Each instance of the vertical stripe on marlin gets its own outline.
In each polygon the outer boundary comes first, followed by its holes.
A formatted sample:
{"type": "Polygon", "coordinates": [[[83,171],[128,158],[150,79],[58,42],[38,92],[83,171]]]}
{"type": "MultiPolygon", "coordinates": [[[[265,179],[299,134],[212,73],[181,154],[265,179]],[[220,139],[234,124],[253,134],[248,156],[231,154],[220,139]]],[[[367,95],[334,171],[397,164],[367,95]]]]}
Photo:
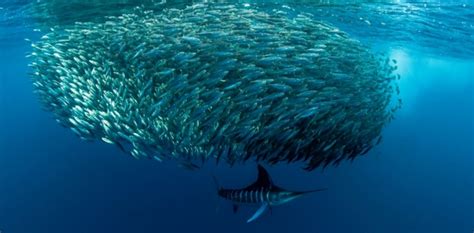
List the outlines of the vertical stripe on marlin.
{"type": "Polygon", "coordinates": [[[260,202],[263,203],[264,203],[263,194],[264,190],[263,186],[260,191],[260,202]]]}
{"type": "Polygon", "coordinates": [[[254,190],[250,191],[250,202],[253,203],[253,191],[254,190]]]}
{"type": "Polygon", "coordinates": [[[243,190],[240,190],[239,193],[239,202],[242,202],[242,198],[243,190]]]}
{"type": "Polygon", "coordinates": [[[255,203],[259,203],[258,194],[258,190],[256,190],[254,194],[255,196],[255,203]]]}
{"type": "Polygon", "coordinates": [[[255,203],[258,203],[259,202],[258,197],[258,190],[259,189],[255,190],[254,195],[255,199],[254,197],[255,203]]]}
{"type": "Polygon", "coordinates": [[[258,189],[256,194],[257,198],[257,202],[260,203],[261,203],[260,194],[260,190],[262,189],[258,189]]]}

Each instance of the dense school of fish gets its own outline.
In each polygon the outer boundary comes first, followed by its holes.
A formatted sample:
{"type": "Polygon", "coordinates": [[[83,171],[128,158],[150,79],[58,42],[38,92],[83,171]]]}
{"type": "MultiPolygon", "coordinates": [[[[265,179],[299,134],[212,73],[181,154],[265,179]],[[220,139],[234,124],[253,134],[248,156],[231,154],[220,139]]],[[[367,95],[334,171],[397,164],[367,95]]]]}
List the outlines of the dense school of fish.
{"type": "Polygon", "coordinates": [[[55,27],[32,46],[33,86],[47,109],[55,113],[59,123],[71,129],[83,139],[100,139],[107,143],[113,144],[137,158],[174,159],[194,167],[197,161],[205,161],[211,158],[223,160],[231,164],[251,159],[271,163],[303,161],[308,170],[354,158],[369,151],[380,140],[381,130],[392,118],[398,105],[392,106],[391,102],[397,90],[394,61],[373,54],[358,42],[336,28],[312,19],[310,14],[291,15],[281,10],[263,11],[253,7],[226,5],[206,5],[196,4],[181,10],[167,9],[158,13],[139,8],[132,13],[109,18],[103,23],[85,22],[63,28],[55,27]]]}

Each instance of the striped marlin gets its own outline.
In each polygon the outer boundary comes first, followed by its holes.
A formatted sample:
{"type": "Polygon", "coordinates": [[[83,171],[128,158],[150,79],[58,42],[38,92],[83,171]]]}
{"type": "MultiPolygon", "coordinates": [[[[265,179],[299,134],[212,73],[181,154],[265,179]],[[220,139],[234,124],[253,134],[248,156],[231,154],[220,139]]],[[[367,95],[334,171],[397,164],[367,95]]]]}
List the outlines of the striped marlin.
{"type": "Polygon", "coordinates": [[[226,189],[219,187],[218,191],[218,195],[223,198],[233,202],[233,209],[234,213],[237,212],[239,205],[244,204],[260,205],[260,208],[254,213],[252,217],[247,220],[247,223],[251,222],[258,218],[266,209],[274,206],[283,204],[293,200],[305,194],[315,192],[326,190],[327,189],[318,189],[307,191],[289,191],[275,185],[272,181],[268,173],[262,165],[258,165],[258,176],[256,181],[247,187],[240,189],[226,189]]]}

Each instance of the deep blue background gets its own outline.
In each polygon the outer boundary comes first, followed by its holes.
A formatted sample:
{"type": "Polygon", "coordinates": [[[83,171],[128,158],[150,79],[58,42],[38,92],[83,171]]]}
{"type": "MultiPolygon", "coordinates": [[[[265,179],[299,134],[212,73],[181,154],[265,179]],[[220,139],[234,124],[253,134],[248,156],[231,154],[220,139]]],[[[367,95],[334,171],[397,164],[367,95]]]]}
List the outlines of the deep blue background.
{"type": "Polygon", "coordinates": [[[103,143],[82,141],[69,130],[58,126],[51,113],[43,111],[32,89],[27,73],[28,60],[23,57],[30,48],[25,41],[15,41],[1,46],[0,55],[0,232],[5,233],[31,233],[40,232],[57,233],[94,232],[325,232],[383,233],[398,232],[474,232],[474,70],[474,61],[431,57],[411,51],[395,50],[392,55],[400,61],[400,73],[404,76],[401,85],[404,108],[397,113],[397,118],[385,129],[383,143],[364,157],[336,168],[304,174],[296,167],[277,166],[268,168],[274,181],[282,187],[298,190],[327,187],[328,191],[309,195],[286,205],[277,207],[252,224],[244,223],[256,208],[245,207],[236,215],[232,214],[230,204],[217,198],[211,174],[216,174],[221,184],[228,187],[239,187],[252,182],[256,175],[255,166],[251,164],[229,168],[224,165],[216,167],[210,162],[203,170],[191,172],[177,167],[173,164],[134,159],[120,152],[117,148],[103,143]]]}

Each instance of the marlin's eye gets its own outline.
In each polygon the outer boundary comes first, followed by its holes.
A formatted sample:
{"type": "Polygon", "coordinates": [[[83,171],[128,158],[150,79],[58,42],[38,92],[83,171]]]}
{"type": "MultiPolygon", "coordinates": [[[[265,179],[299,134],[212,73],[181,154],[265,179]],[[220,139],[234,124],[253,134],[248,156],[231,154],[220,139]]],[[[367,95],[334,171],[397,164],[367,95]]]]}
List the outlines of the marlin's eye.
{"type": "Polygon", "coordinates": [[[272,194],[271,196],[271,200],[274,201],[279,201],[282,197],[280,193],[280,195],[278,194],[272,194]]]}

